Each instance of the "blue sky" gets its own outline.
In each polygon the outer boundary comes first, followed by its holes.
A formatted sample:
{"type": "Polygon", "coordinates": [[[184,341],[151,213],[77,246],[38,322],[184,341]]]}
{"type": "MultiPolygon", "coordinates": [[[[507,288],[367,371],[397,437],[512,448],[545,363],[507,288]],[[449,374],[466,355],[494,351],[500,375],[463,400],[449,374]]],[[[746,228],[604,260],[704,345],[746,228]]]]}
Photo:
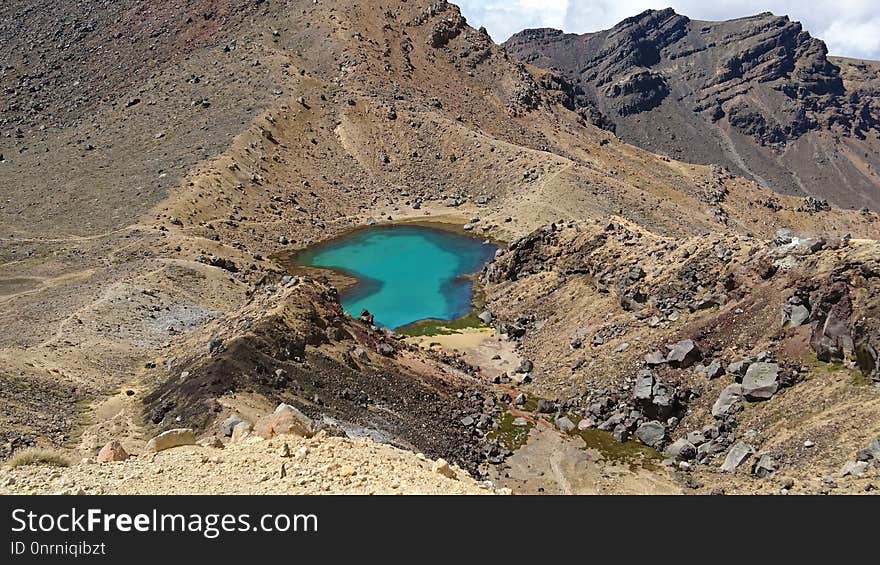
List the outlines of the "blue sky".
{"type": "Polygon", "coordinates": [[[621,20],[650,8],[672,7],[678,12],[693,19],[714,20],[735,18],[768,11],[800,21],[811,34],[825,41],[831,54],[850,57],[880,59],[880,0],[658,0],[451,0],[460,6],[469,23],[474,27],[485,26],[496,42],[502,42],[519,30],[531,27],[552,27],[578,33],[607,29],[621,20]]]}

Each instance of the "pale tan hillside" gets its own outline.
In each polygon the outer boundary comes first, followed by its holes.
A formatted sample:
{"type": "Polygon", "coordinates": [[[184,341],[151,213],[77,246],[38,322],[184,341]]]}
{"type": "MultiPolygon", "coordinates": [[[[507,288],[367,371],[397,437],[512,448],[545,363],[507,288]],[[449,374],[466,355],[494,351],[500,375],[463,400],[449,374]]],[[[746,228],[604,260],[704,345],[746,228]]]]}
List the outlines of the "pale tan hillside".
{"type": "Polygon", "coordinates": [[[284,436],[264,441],[250,440],[220,448],[196,446],[179,447],[156,454],[134,457],[126,461],[101,464],[86,460],[67,468],[41,466],[15,469],[3,468],[0,472],[0,493],[35,494],[399,494],[493,494],[497,491],[489,484],[477,482],[461,469],[453,468],[448,476],[435,470],[435,463],[422,455],[361,439],[319,436],[309,439],[293,436],[284,436]],[[286,443],[290,454],[283,449],[286,443]]]}
{"type": "MultiPolygon", "coordinates": [[[[507,244],[555,221],[601,227],[613,219],[658,247],[669,242],[706,249],[714,239],[741,243],[738,257],[786,227],[808,236],[880,238],[878,214],[812,206],[803,199],[777,195],[720,167],[687,164],[628,145],[569,109],[565,82],[551,72],[516,62],[485,34],[467,25],[454,4],[425,0],[293,0],[270,2],[189,0],[161,6],[149,1],[93,2],[14,0],[0,7],[0,35],[8,46],[0,55],[0,87],[9,95],[0,147],[0,328],[0,456],[7,458],[32,445],[66,449],[77,462],[113,439],[141,444],[160,431],[186,426],[210,436],[230,413],[263,412],[284,401],[333,428],[448,461],[480,478],[504,476],[507,459],[496,435],[510,431],[510,405],[518,390],[493,383],[488,368],[511,372],[526,357],[562,383],[535,382],[529,396],[582,392],[600,376],[608,388],[632,378],[616,354],[596,355],[590,371],[566,375],[570,330],[598,323],[597,312],[629,325],[632,321],[584,283],[544,272],[525,284],[490,283],[479,289],[497,320],[511,321],[530,307],[559,307],[546,326],[518,341],[491,333],[492,341],[425,347],[341,312],[337,289],[319,272],[288,274],[288,254],[368,223],[427,220],[507,244]]],[[[369,477],[391,451],[383,447],[354,467],[369,477]]],[[[603,258],[616,273],[636,250],[626,246],[603,258]]],[[[664,339],[679,327],[639,328],[642,343],[664,339]]],[[[785,284],[773,280],[767,311],[779,309],[785,284]]],[[[86,482],[105,466],[77,466],[68,472],[86,482]]],[[[461,482],[410,483],[414,491],[474,484],[461,482]]],[[[418,478],[422,463],[404,455],[403,465],[418,478]]],[[[668,468],[651,478],[667,492],[668,468]]],[[[187,447],[168,461],[199,456],[187,447]]],[[[669,255],[651,259],[657,269],[668,267],[669,255]]],[[[139,458],[116,469],[149,465],[139,458]]]]}

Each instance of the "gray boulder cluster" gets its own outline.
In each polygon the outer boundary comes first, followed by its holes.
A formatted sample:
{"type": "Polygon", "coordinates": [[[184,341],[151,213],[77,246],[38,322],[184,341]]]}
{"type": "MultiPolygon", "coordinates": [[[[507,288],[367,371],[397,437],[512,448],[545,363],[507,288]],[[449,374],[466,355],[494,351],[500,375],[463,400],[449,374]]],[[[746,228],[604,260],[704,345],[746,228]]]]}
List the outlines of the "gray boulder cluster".
{"type": "MultiPolygon", "coordinates": [[[[664,455],[673,462],[707,464],[712,457],[726,453],[720,470],[731,473],[751,459],[750,473],[760,478],[770,477],[777,471],[778,463],[770,453],[756,453],[753,446],[739,438],[736,432],[736,416],[741,409],[744,401],[766,401],[792,381],[784,369],[765,352],[756,356],[732,361],[725,366],[720,359],[705,359],[698,346],[691,340],[682,340],[668,348],[668,354],[664,355],[658,350],[645,355],[645,365],[651,369],[643,369],[637,374],[633,388],[633,398],[639,406],[660,418],[669,416],[662,385],[658,389],[653,369],[665,364],[677,368],[692,368],[709,381],[729,374],[735,381],[722,389],[714,403],[711,412],[717,423],[690,432],[665,446],[664,455]]],[[[636,437],[644,443],[657,447],[664,443],[657,440],[657,427],[643,424],[636,432],[636,437]]]]}
{"type": "Polygon", "coordinates": [[[854,477],[861,477],[866,475],[871,465],[876,467],[880,467],[880,436],[873,440],[863,449],[859,450],[856,456],[856,461],[850,461],[844,464],[840,472],[841,477],[853,476],[854,477]]]}
{"type": "Polygon", "coordinates": [[[660,381],[652,368],[645,368],[637,372],[631,394],[601,394],[591,400],[583,412],[584,420],[578,425],[582,428],[594,426],[601,430],[610,431],[617,441],[625,442],[633,435],[644,444],[660,450],[668,441],[669,431],[674,428],[686,410],[687,403],[692,397],[692,393],[688,388],[660,381]]]}

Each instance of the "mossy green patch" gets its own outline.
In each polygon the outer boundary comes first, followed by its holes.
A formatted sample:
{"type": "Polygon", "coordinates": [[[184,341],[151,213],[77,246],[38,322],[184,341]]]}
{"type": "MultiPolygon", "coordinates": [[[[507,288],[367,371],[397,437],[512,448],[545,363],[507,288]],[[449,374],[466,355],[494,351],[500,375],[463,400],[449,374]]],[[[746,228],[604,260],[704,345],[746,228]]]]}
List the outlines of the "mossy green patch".
{"type": "Polygon", "coordinates": [[[412,337],[417,336],[446,335],[460,333],[460,330],[471,328],[483,328],[487,327],[478,317],[476,309],[463,316],[452,320],[427,319],[417,321],[399,328],[395,331],[400,334],[412,337]]]}
{"type": "MultiPolygon", "coordinates": [[[[616,440],[610,432],[591,428],[581,430],[576,427],[570,434],[578,436],[585,442],[585,449],[593,449],[599,452],[606,461],[613,463],[627,464],[632,470],[640,467],[652,470],[657,470],[662,457],[658,451],[635,440],[629,440],[622,443],[616,440]]],[[[576,425],[580,422],[581,418],[572,414],[566,414],[576,425]]]]}
{"type": "Polygon", "coordinates": [[[514,451],[523,446],[526,442],[530,431],[534,425],[532,422],[527,420],[527,424],[523,426],[514,425],[517,416],[508,411],[503,414],[498,422],[498,427],[488,432],[486,438],[490,441],[497,440],[499,445],[503,448],[514,451]]]}
{"type": "Polygon", "coordinates": [[[853,386],[863,386],[868,383],[859,369],[849,367],[845,364],[841,362],[825,362],[818,360],[815,356],[811,355],[805,360],[805,364],[808,368],[808,372],[805,378],[807,380],[812,377],[830,376],[841,372],[850,373],[853,386]]]}

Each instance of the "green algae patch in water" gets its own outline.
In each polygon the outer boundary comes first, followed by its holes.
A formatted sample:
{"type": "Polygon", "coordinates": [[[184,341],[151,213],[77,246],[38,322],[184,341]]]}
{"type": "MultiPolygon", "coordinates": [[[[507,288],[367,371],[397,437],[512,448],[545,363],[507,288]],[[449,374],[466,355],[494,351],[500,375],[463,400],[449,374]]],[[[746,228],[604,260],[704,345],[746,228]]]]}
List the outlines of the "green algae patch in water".
{"type": "Polygon", "coordinates": [[[364,228],[305,250],[296,256],[295,262],[300,265],[333,269],[355,278],[357,283],[341,292],[342,307],[355,317],[365,308],[374,315],[376,324],[394,329],[422,320],[433,320],[439,328],[446,321],[466,319],[472,310],[473,282],[468,276],[480,270],[494,255],[497,247],[490,243],[444,230],[416,225],[390,225],[364,228]]]}

